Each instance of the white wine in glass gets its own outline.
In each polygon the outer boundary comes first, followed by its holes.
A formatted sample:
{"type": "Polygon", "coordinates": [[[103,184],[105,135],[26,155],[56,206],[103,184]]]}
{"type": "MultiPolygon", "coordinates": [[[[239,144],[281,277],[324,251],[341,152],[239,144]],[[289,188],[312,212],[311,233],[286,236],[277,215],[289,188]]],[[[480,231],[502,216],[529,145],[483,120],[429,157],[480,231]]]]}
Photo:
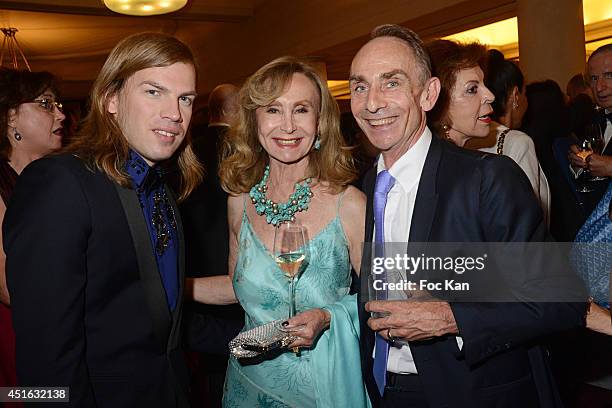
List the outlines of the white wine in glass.
{"type": "MultiPolygon", "coordinates": [[[[594,191],[589,182],[591,176],[589,171],[584,167],[582,171],[574,181],[576,185],[576,191],[582,193],[586,193],[594,191]]],[[[581,159],[585,161],[593,152],[590,141],[586,139],[583,139],[578,147],[579,150],[577,154],[581,159]]]]}
{"type": "Polygon", "coordinates": [[[274,257],[277,264],[282,271],[289,280],[289,302],[290,304],[289,317],[293,317],[296,313],[295,300],[295,282],[305,267],[307,252],[305,236],[306,236],[304,227],[294,222],[288,222],[276,227],[274,243],[274,257]]]}
{"type": "MultiPolygon", "coordinates": [[[[585,126],[584,133],[584,138],[590,142],[592,153],[595,153],[601,155],[605,144],[601,129],[598,123],[590,123],[585,126]]],[[[606,180],[606,177],[597,176],[593,176],[589,181],[599,181],[606,180]]]]}
{"type": "Polygon", "coordinates": [[[305,258],[305,254],[301,253],[286,253],[276,256],[276,263],[286,276],[290,279],[295,278],[299,274],[301,266],[305,258]]]}

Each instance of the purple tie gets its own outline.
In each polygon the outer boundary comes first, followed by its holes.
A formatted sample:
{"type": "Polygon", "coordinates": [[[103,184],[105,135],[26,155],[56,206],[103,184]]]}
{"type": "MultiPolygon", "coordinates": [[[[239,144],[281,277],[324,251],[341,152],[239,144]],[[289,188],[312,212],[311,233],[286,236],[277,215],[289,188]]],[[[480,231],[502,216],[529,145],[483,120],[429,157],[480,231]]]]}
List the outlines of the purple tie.
{"type": "MultiPolygon", "coordinates": [[[[395,179],[387,170],[383,170],[377,176],[373,200],[375,228],[375,256],[380,257],[384,256],[384,218],[387,195],[395,183],[395,179]]],[[[381,335],[375,334],[375,356],[373,368],[373,372],[374,378],[381,396],[383,395],[385,387],[388,355],[389,351],[389,344],[381,335]]],[[[381,280],[386,280],[386,271],[380,275],[381,280]]],[[[386,299],[386,292],[376,298],[378,299],[386,299]]]]}

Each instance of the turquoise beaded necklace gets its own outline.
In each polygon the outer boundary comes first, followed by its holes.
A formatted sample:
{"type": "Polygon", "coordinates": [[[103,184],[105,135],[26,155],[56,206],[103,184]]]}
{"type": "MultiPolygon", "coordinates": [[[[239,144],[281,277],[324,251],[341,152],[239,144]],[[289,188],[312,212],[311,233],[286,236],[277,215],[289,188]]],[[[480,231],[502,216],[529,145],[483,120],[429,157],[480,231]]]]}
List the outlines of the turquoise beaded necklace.
{"type": "Polygon", "coordinates": [[[258,215],[265,215],[267,223],[277,227],[286,222],[291,221],[295,221],[295,213],[303,211],[308,209],[309,203],[313,194],[310,186],[312,182],[311,178],[306,179],[304,182],[295,184],[295,190],[291,195],[286,203],[276,203],[270,199],[266,198],[267,186],[270,170],[268,164],[264,171],[264,175],[261,181],[253,186],[250,191],[249,195],[258,215]]]}

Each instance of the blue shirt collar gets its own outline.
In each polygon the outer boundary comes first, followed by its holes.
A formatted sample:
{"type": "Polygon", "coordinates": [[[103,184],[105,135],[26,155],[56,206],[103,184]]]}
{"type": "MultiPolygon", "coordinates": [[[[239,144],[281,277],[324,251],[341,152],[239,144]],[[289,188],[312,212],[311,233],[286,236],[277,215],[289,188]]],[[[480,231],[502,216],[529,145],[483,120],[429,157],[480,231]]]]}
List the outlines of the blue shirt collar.
{"type": "Polygon", "coordinates": [[[152,167],[148,165],[141,155],[129,148],[128,158],[125,165],[125,168],[128,174],[131,178],[136,189],[147,187],[150,189],[154,188],[157,180],[162,181],[164,174],[162,167],[158,165],[152,167]]]}

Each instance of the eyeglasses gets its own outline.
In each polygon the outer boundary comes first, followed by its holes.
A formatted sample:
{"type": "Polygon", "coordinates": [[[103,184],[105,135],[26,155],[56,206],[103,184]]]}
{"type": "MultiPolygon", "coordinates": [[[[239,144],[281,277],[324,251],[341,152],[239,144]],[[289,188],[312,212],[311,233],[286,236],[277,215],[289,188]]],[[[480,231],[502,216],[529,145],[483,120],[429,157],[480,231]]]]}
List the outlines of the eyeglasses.
{"type": "Polygon", "coordinates": [[[43,98],[39,99],[36,99],[28,103],[37,103],[42,108],[46,111],[52,114],[53,113],[55,108],[56,108],[61,112],[63,112],[63,106],[61,103],[49,98],[43,98]]]}

